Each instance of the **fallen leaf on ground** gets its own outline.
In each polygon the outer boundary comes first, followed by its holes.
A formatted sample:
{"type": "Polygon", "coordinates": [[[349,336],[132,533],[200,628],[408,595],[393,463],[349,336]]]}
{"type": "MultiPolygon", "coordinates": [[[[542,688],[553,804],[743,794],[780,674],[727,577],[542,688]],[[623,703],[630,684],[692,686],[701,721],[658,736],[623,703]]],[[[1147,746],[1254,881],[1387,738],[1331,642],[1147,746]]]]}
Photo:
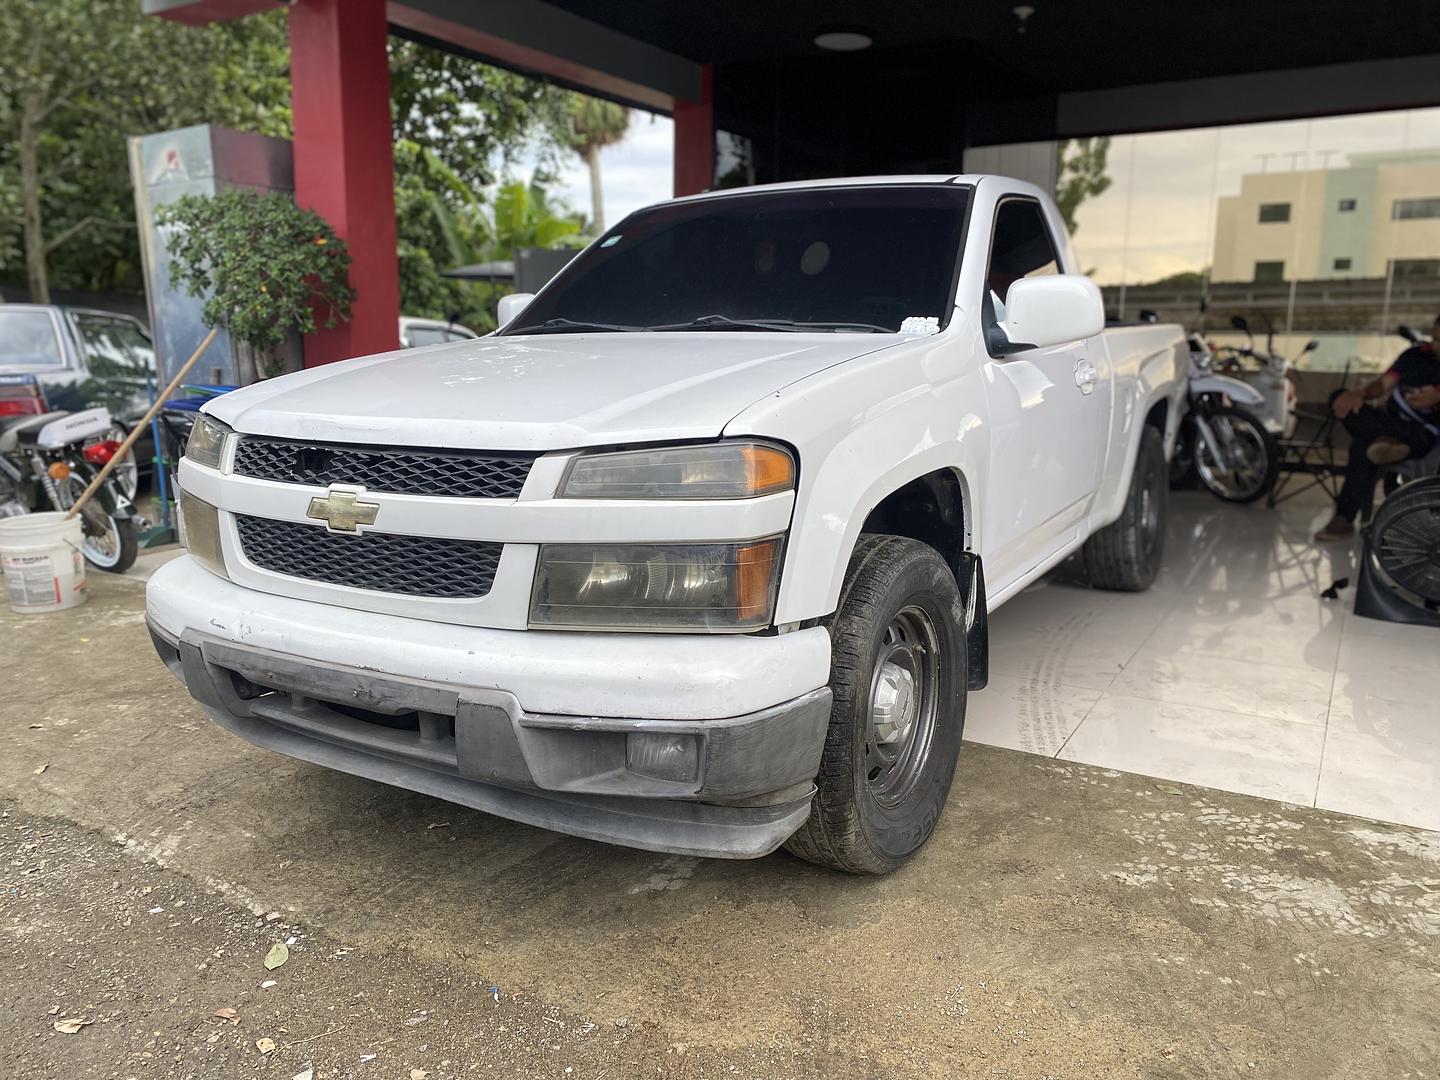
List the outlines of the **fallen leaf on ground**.
{"type": "Polygon", "coordinates": [[[276,980],[265,980],[260,984],[260,988],[267,989],[276,985],[277,985],[276,980]]]}
{"type": "Polygon", "coordinates": [[[34,775],[39,775],[44,773],[48,768],[48,762],[47,764],[43,764],[34,770],[34,775]]]}
{"type": "Polygon", "coordinates": [[[1184,790],[1174,785],[1158,783],[1152,785],[1156,790],[1169,795],[1182,796],[1186,794],[1184,790]]]}
{"type": "Polygon", "coordinates": [[[432,823],[427,825],[427,829],[431,830],[450,827],[450,822],[439,822],[437,823],[432,823]]]}
{"type": "Polygon", "coordinates": [[[410,1080],[425,1080],[428,1071],[421,1069],[412,1069],[410,1072],[410,1080]]]}
{"type": "Polygon", "coordinates": [[[308,1067],[293,1076],[292,1080],[313,1080],[314,1074],[313,1068],[308,1067]]]}
{"type": "Polygon", "coordinates": [[[228,1020],[233,1024],[239,1024],[239,1017],[236,1009],[229,1007],[223,1007],[214,1009],[213,1015],[222,1019],[228,1020]]]}
{"type": "Polygon", "coordinates": [[[66,1034],[75,1034],[83,1027],[93,1023],[92,1019],[72,1018],[65,1020],[54,1022],[52,1026],[55,1031],[66,1034]]]}
{"type": "Polygon", "coordinates": [[[283,943],[276,943],[269,951],[265,958],[264,963],[265,968],[269,970],[275,970],[284,964],[289,959],[289,948],[283,943]]]}
{"type": "Polygon", "coordinates": [[[276,1044],[272,1039],[268,1038],[262,1038],[256,1041],[257,1050],[263,1055],[272,1052],[276,1049],[276,1044]]]}

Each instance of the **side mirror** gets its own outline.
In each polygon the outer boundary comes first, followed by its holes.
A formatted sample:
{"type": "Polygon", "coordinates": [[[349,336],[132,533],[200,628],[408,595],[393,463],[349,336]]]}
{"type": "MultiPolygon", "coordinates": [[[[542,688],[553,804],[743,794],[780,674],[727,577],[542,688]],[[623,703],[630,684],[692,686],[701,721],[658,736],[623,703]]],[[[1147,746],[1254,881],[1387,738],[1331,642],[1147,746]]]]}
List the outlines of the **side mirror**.
{"type": "Polygon", "coordinates": [[[1138,316],[1138,321],[1151,324],[1159,322],[1159,316],[1157,312],[1150,309],[1140,309],[1138,316]]]}
{"type": "Polygon", "coordinates": [[[1250,332],[1248,322],[1244,316],[1239,315],[1235,315],[1230,318],[1230,323],[1233,328],[1247,334],[1250,332]]]}
{"type": "Polygon", "coordinates": [[[1088,277],[1077,275],[1049,275],[1017,280],[1010,286],[1005,302],[1005,320],[998,325],[1007,342],[1000,352],[1009,353],[1028,348],[1043,348],[1078,341],[1101,333],[1106,323],[1100,290],[1088,277]]]}
{"type": "Polygon", "coordinates": [[[515,293],[503,297],[498,301],[497,317],[498,327],[503,328],[520,315],[534,298],[534,294],[528,293],[515,293]]]}
{"type": "Polygon", "coordinates": [[[1308,353],[1317,349],[1319,345],[1318,339],[1310,339],[1307,343],[1302,351],[1304,353],[1308,353]]]}
{"type": "Polygon", "coordinates": [[[1396,334],[1412,344],[1419,344],[1422,339],[1415,329],[1407,325],[1401,325],[1396,330],[1396,334]]]}

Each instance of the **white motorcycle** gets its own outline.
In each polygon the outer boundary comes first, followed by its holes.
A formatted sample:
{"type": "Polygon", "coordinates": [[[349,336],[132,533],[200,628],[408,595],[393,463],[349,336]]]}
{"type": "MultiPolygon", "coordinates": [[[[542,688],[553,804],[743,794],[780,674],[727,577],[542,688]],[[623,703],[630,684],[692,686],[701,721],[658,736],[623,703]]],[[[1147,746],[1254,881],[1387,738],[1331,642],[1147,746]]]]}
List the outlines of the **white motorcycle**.
{"type": "Polygon", "coordinates": [[[1187,412],[1183,418],[1171,469],[1171,486],[1181,486],[1194,477],[1209,491],[1225,501],[1244,503],[1252,502],[1271,491],[1279,471],[1280,455],[1265,415],[1268,398],[1248,382],[1214,372],[1216,353],[1198,333],[1189,337],[1191,369],[1189,379],[1187,412]]]}
{"type": "MultiPolygon", "coordinates": [[[[104,407],[77,412],[45,411],[41,393],[32,375],[0,375],[0,402],[8,407],[0,412],[0,518],[48,510],[68,510],[104,466],[119,450],[120,442],[110,437],[114,427],[110,414],[104,407]]],[[[80,511],[83,557],[98,569],[118,573],[128,569],[135,561],[142,520],[112,473],[80,511]]]]}
{"type": "Polygon", "coordinates": [[[1231,326],[1247,335],[1248,345],[1243,347],[1223,347],[1214,353],[1214,365],[1221,373],[1247,383],[1261,395],[1262,403],[1257,410],[1267,429],[1274,438],[1293,438],[1297,424],[1296,411],[1296,386],[1288,375],[1302,357],[1317,348],[1318,341],[1311,339],[1292,361],[1274,351],[1274,329],[1266,318],[1266,346],[1263,352],[1256,350],[1248,321],[1242,316],[1236,315],[1231,318],[1231,326]]]}

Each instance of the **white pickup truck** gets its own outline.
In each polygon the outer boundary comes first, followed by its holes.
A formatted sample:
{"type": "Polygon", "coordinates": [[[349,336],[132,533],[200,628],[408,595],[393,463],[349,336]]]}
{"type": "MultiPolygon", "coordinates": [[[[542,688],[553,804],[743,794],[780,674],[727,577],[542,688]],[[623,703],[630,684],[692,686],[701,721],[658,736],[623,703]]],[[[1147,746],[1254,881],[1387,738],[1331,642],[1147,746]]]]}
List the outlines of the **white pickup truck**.
{"type": "Polygon", "coordinates": [[[604,234],[535,297],[506,297],[494,336],[362,358],[254,384],[206,405],[179,470],[186,556],[169,563],[150,580],[146,611],[157,651],[218,723],[254,743],[305,760],[565,833],[661,851],[747,859],[779,848],[844,871],[879,874],[900,866],[933,832],[952,781],[969,692],[987,682],[987,614],[1078,549],[1095,587],[1140,591],[1155,576],[1164,531],[1167,467],[1185,388],[1186,341],[1178,326],[1106,327],[1099,291],[1077,271],[1057,209],[1039,188],[995,176],[920,176],[781,185],[688,197],[637,212],[604,234]]]}

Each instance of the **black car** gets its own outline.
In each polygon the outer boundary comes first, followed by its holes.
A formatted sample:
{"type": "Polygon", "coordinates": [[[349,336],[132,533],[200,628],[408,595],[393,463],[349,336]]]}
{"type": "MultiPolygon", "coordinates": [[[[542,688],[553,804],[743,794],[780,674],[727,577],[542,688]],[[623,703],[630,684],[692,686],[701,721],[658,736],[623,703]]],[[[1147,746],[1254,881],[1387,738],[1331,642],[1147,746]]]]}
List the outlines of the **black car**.
{"type": "MultiPolygon", "coordinates": [[[[148,408],[156,376],[156,357],[150,332],[138,318],[112,312],[55,305],[0,304],[0,375],[33,375],[44,394],[44,409],[74,411],[97,406],[107,407],[117,427],[110,437],[121,439],[148,408]]],[[[149,471],[153,453],[151,439],[143,436],[132,451],[133,461],[117,470],[121,489],[133,497],[140,470],[149,471]]],[[[39,406],[18,398],[0,399],[0,426],[21,410],[32,411],[39,406]]]]}

